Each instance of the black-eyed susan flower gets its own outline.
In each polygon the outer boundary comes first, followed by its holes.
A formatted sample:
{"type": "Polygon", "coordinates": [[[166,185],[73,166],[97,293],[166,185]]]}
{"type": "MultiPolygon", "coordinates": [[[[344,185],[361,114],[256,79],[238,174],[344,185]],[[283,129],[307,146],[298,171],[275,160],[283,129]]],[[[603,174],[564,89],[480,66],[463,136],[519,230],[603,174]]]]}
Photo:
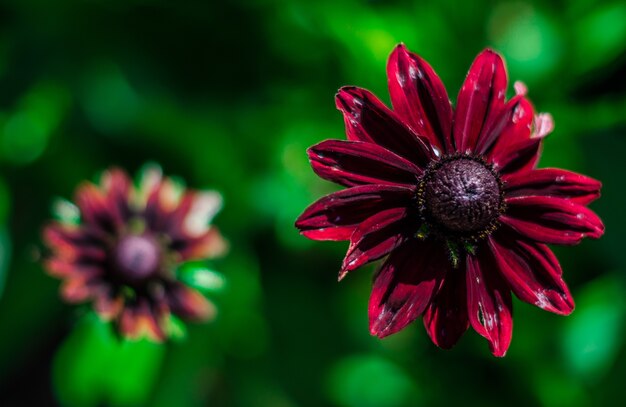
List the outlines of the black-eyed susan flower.
{"type": "Polygon", "coordinates": [[[166,339],[172,331],[173,320],[206,321],[215,315],[215,306],[197,290],[184,283],[180,273],[181,265],[218,256],[225,251],[225,242],[217,228],[209,223],[221,207],[221,196],[216,192],[187,190],[180,182],[163,176],[159,167],[153,165],[145,168],[135,185],[122,170],[113,168],[104,172],[98,184],[85,182],[76,189],[75,204],[63,200],[58,209],[63,214],[44,228],[44,240],[51,252],[44,264],[48,273],[62,279],[61,294],[66,301],[73,303],[91,301],[96,312],[103,318],[114,322],[122,336],[129,338],[147,337],[158,341],[166,339]]]}
{"type": "Polygon", "coordinates": [[[585,176],[556,168],[537,168],[543,138],[552,131],[553,123],[549,114],[535,114],[523,84],[516,83],[516,96],[506,101],[507,75],[502,58],[492,50],[485,50],[474,60],[453,109],[442,82],[425,60],[399,45],[389,57],[387,73],[393,111],[367,90],[355,87],[342,87],[336,97],[337,108],[343,113],[348,141],[328,140],[308,149],[313,170],[321,177],[348,188],[324,197],[308,207],[295,223],[303,235],[316,240],[350,240],[350,245],[338,278],[369,262],[388,256],[375,278],[369,306],[370,333],[379,337],[390,336],[421,316],[427,331],[436,346],[451,348],[470,325],[489,342],[493,355],[504,356],[512,338],[512,292],[524,301],[556,314],[570,314],[575,307],[558,262],[547,244],[577,245],[584,237],[599,238],[605,230],[600,218],[586,206],[600,195],[601,183],[585,176]]]}

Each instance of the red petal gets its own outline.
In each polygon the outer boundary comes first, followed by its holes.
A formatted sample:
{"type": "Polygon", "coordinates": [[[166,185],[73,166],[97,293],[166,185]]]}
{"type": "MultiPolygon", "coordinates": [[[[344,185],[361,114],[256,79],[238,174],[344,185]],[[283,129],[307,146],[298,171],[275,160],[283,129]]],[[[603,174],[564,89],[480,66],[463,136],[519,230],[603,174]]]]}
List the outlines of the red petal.
{"type": "Polygon", "coordinates": [[[472,152],[481,138],[486,136],[488,125],[500,112],[504,104],[507,82],[507,76],[505,67],[501,57],[492,50],[486,49],[474,60],[458,96],[454,120],[453,135],[457,152],[472,152]]]}
{"type": "Polygon", "coordinates": [[[496,238],[490,237],[489,242],[490,248],[502,274],[517,297],[523,301],[537,306],[547,311],[564,315],[570,314],[574,308],[574,303],[570,293],[561,276],[562,272],[558,261],[552,252],[546,245],[535,243],[531,244],[522,240],[515,240],[508,238],[496,238]]]}
{"type": "Polygon", "coordinates": [[[201,294],[195,290],[179,283],[173,283],[167,290],[170,308],[172,313],[186,320],[201,321],[205,321],[210,319],[216,314],[215,306],[210,302],[201,294]]]}
{"type": "Polygon", "coordinates": [[[449,349],[453,347],[467,329],[469,325],[467,306],[467,296],[465,276],[465,264],[462,269],[452,269],[448,265],[442,286],[424,313],[423,321],[427,332],[434,344],[444,349],[449,349]]]}
{"type": "Polygon", "coordinates": [[[364,184],[403,184],[409,186],[417,185],[417,179],[422,171],[410,162],[387,150],[373,143],[351,141],[327,140],[308,149],[309,158],[314,171],[321,177],[345,186],[352,186],[364,184]]]}
{"type": "Polygon", "coordinates": [[[108,202],[108,206],[114,211],[116,211],[116,218],[127,221],[131,215],[131,211],[129,206],[129,202],[131,187],[131,181],[124,171],[114,168],[107,171],[103,174],[101,182],[108,202]]]}
{"type": "MultiPolygon", "coordinates": [[[[484,256],[478,258],[468,255],[467,260],[468,313],[470,322],[477,333],[489,340],[491,352],[494,356],[501,357],[505,356],[511,341],[513,324],[512,315],[512,300],[509,287],[499,274],[497,267],[492,260],[484,256]]],[[[488,250],[485,246],[480,249],[488,250]]]]}
{"type": "Polygon", "coordinates": [[[531,129],[534,118],[534,109],[530,102],[524,97],[518,95],[506,103],[504,107],[498,115],[494,117],[489,126],[486,136],[481,139],[476,148],[478,154],[485,154],[488,160],[493,156],[498,154],[512,145],[530,139],[531,129]]]}
{"type": "Polygon", "coordinates": [[[198,259],[202,259],[213,258],[223,254],[226,250],[227,246],[226,242],[217,228],[213,226],[201,235],[192,237],[182,237],[173,241],[170,245],[171,248],[178,251],[180,255],[180,259],[183,261],[198,259]]]}
{"type": "Polygon", "coordinates": [[[538,169],[527,172],[517,173],[504,177],[506,196],[510,197],[533,196],[552,196],[564,198],[582,205],[586,205],[598,198],[600,194],[601,183],[598,181],[580,174],[560,169],[548,168],[543,169],[538,169]]]}
{"type": "Polygon", "coordinates": [[[415,134],[408,126],[403,123],[396,113],[387,108],[382,102],[367,90],[354,87],[343,87],[336,96],[336,107],[343,112],[346,127],[347,139],[355,141],[363,141],[377,144],[409,160],[422,168],[426,167],[433,155],[426,139],[415,134]]]}
{"type": "MultiPolygon", "coordinates": [[[[339,281],[344,277],[346,273],[368,263],[378,259],[388,254],[406,240],[408,227],[407,224],[407,208],[392,208],[380,212],[372,216],[360,224],[356,229],[351,238],[350,246],[343,262],[339,277],[339,281]]],[[[416,222],[415,229],[419,226],[416,222]]]]}
{"type": "Polygon", "coordinates": [[[391,254],[376,277],[369,303],[369,321],[371,334],[382,338],[397,332],[420,316],[430,302],[433,295],[438,289],[443,278],[448,260],[440,244],[425,242],[415,239],[396,250],[391,254]]]}
{"type": "Polygon", "coordinates": [[[394,50],[388,59],[387,72],[390,95],[394,111],[419,134],[427,137],[430,143],[438,148],[441,154],[453,151],[450,138],[452,118],[452,110],[446,90],[441,80],[428,63],[410,51],[401,43],[394,50]]]}
{"type": "Polygon", "coordinates": [[[115,234],[120,227],[125,223],[115,209],[109,203],[105,195],[94,185],[89,183],[85,183],[77,189],[76,196],[76,203],[80,210],[82,219],[89,225],[109,234],[115,234]]]}
{"type": "Polygon", "coordinates": [[[146,300],[140,300],[139,304],[127,305],[122,311],[118,323],[120,331],[124,337],[135,340],[144,337],[144,336],[154,341],[159,342],[163,341],[166,337],[164,332],[159,323],[158,318],[146,300]]]}
{"type": "Polygon", "coordinates": [[[373,215],[385,209],[396,207],[407,207],[413,195],[412,190],[403,187],[375,185],[363,185],[336,192],[322,198],[310,205],[296,221],[296,226],[304,236],[314,240],[349,240],[358,224],[373,215]]]}
{"type": "Polygon", "coordinates": [[[496,170],[501,174],[513,174],[517,172],[522,172],[529,171],[535,168],[539,160],[541,151],[542,139],[536,138],[532,138],[527,140],[521,141],[507,146],[491,157],[489,161],[493,163],[496,170]]]}
{"type": "Polygon", "coordinates": [[[59,257],[66,259],[74,259],[79,257],[79,253],[83,250],[89,251],[95,249],[100,249],[103,245],[103,243],[84,229],[76,226],[69,226],[61,224],[57,222],[53,222],[45,227],[43,231],[43,239],[47,246],[59,257]]]}
{"type": "Polygon", "coordinates": [[[524,197],[506,198],[508,208],[506,214],[500,217],[501,221],[508,225],[523,236],[543,243],[554,244],[578,244],[584,237],[599,238],[604,232],[604,225],[598,216],[592,211],[586,207],[565,199],[553,197],[528,196],[524,197]]]}

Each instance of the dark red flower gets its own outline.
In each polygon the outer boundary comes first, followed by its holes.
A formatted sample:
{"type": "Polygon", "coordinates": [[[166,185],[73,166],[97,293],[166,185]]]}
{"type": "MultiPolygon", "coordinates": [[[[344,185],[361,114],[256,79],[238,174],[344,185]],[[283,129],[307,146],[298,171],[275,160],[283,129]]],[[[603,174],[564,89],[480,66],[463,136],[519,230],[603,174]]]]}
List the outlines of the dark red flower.
{"type": "Polygon", "coordinates": [[[60,220],[52,222],[45,227],[43,234],[45,242],[51,250],[51,255],[45,262],[45,267],[50,274],[64,280],[61,289],[62,298],[71,303],[92,301],[96,312],[106,320],[113,320],[123,336],[133,338],[145,336],[158,341],[166,339],[170,331],[173,316],[185,320],[207,321],[215,312],[214,305],[199,292],[181,282],[178,267],[184,262],[209,258],[221,254],[225,248],[225,243],[217,229],[208,223],[221,207],[221,196],[215,192],[186,191],[181,184],[169,178],[163,178],[159,167],[153,166],[145,169],[137,187],[120,169],[111,169],[103,173],[99,185],[85,183],[76,190],[76,206],[66,201],[60,206],[60,220]]]}
{"type": "Polygon", "coordinates": [[[506,101],[507,73],[501,56],[487,48],[474,60],[453,109],[441,80],[425,61],[399,44],[388,60],[387,73],[393,111],[367,90],[355,87],[342,87],[336,97],[337,108],[343,113],[348,141],[326,140],[307,150],[314,171],[323,178],[349,188],[324,197],[308,207],[295,223],[303,235],[316,240],[350,240],[350,244],[338,278],[369,262],[388,256],[375,278],[369,306],[370,332],[380,338],[396,333],[421,315],[427,331],[436,346],[451,348],[470,325],[489,341],[492,354],[504,357],[512,336],[512,311],[511,290],[519,299],[558,314],[571,314],[574,304],[557,260],[546,244],[577,244],[585,237],[600,238],[605,228],[597,215],[585,206],[600,196],[601,183],[588,177],[560,169],[536,169],[543,138],[553,129],[552,118],[547,114],[535,114],[523,84],[516,83],[516,96],[506,101]]]}

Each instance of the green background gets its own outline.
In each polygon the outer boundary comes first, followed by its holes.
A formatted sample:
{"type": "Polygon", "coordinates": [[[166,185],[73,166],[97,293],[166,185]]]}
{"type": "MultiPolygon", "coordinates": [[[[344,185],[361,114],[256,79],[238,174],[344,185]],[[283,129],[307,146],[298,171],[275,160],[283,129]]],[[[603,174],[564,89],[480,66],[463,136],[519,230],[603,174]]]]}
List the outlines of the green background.
{"type": "Polygon", "coordinates": [[[622,402],[626,359],[624,335],[626,317],[625,244],[626,104],[626,4],[622,1],[407,1],[255,0],[174,2],[142,0],[18,0],[0,2],[0,406],[45,405],[91,406],[106,405],[288,407],[296,406],[387,407],[416,406],[612,406],[622,402]],[[469,331],[451,352],[432,346],[420,322],[382,341],[368,335],[367,304],[374,265],[353,273],[340,283],[335,280],[347,243],[311,242],[299,236],[292,223],[305,206],[336,187],[315,177],[308,165],[304,149],[326,138],[344,138],[342,118],[334,106],[333,95],[342,84],[369,88],[387,102],[385,62],[396,43],[402,42],[433,64],[454,99],[473,57],[488,45],[505,55],[511,80],[523,80],[537,109],[554,114],[556,130],[546,141],[541,166],[556,166],[582,172],[604,181],[603,197],[592,205],[608,228],[603,239],[556,250],[577,304],[576,312],[564,319],[516,301],[513,342],[505,359],[492,358],[484,339],[469,331]],[[133,173],[147,161],[159,162],[166,173],[182,177],[191,188],[215,188],[224,194],[225,207],[215,221],[232,245],[228,256],[211,264],[228,280],[223,289],[210,295],[220,309],[213,324],[190,326],[187,339],[162,346],[144,342],[119,344],[86,308],[66,305],[58,297],[59,282],[42,273],[40,232],[56,196],[71,198],[75,185],[114,163],[133,173]]]}

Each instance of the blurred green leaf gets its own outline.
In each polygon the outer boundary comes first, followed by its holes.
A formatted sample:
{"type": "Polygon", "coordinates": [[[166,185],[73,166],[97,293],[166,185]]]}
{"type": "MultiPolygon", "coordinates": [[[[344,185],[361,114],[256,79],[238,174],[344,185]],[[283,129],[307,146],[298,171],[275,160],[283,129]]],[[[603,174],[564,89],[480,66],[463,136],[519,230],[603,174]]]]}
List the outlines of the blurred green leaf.
{"type": "Polygon", "coordinates": [[[564,356],[573,374],[590,382],[596,382],[609,369],[624,341],[623,337],[626,318],[626,292],[621,281],[614,276],[608,276],[589,284],[576,296],[577,304],[576,311],[569,319],[564,332],[563,341],[564,356]]]}
{"type": "Polygon", "coordinates": [[[204,293],[209,293],[220,292],[226,287],[226,281],[224,276],[216,271],[209,269],[204,262],[188,262],[179,267],[177,273],[181,281],[199,290],[204,293]]]}
{"type": "Polygon", "coordinates": [[[415,406],[419,405],[415,385],[405,372],[389,360],[374,354],[369,355],[353,356],[341,360],[333,367],[328,377],[328,383],[329,395],[334,402],[341,406],[352,407],[392,407],[409,405],[408,401],[411,400],[410,405],[415,406]]]}
{"type": "Polygon", "coordinates": [[[67,90],[61,85],[51,82],[42,82],[37,84],[22,98],[16,111],[6,117],[4,123],[0,123],[0,157],[7,161],[17,164],[27,164],[37,159],[44,151],[52,134],[60,124],[68,109],[70,100],[67,90]]]}
{"type": "Polygon", "coordinates": [[[70,406],[97,406],[101,405],[122,406],[135,406],[144,404],[149,396],[158,374],[165,347],[145,340],[135,341],[124,341],[117,338],[113,333],[109,324],[102,322],[95,314],[87,314],[75,328],[58,350],[53,363],[53,382],[58,397],[62,404],[70,406]]]}

